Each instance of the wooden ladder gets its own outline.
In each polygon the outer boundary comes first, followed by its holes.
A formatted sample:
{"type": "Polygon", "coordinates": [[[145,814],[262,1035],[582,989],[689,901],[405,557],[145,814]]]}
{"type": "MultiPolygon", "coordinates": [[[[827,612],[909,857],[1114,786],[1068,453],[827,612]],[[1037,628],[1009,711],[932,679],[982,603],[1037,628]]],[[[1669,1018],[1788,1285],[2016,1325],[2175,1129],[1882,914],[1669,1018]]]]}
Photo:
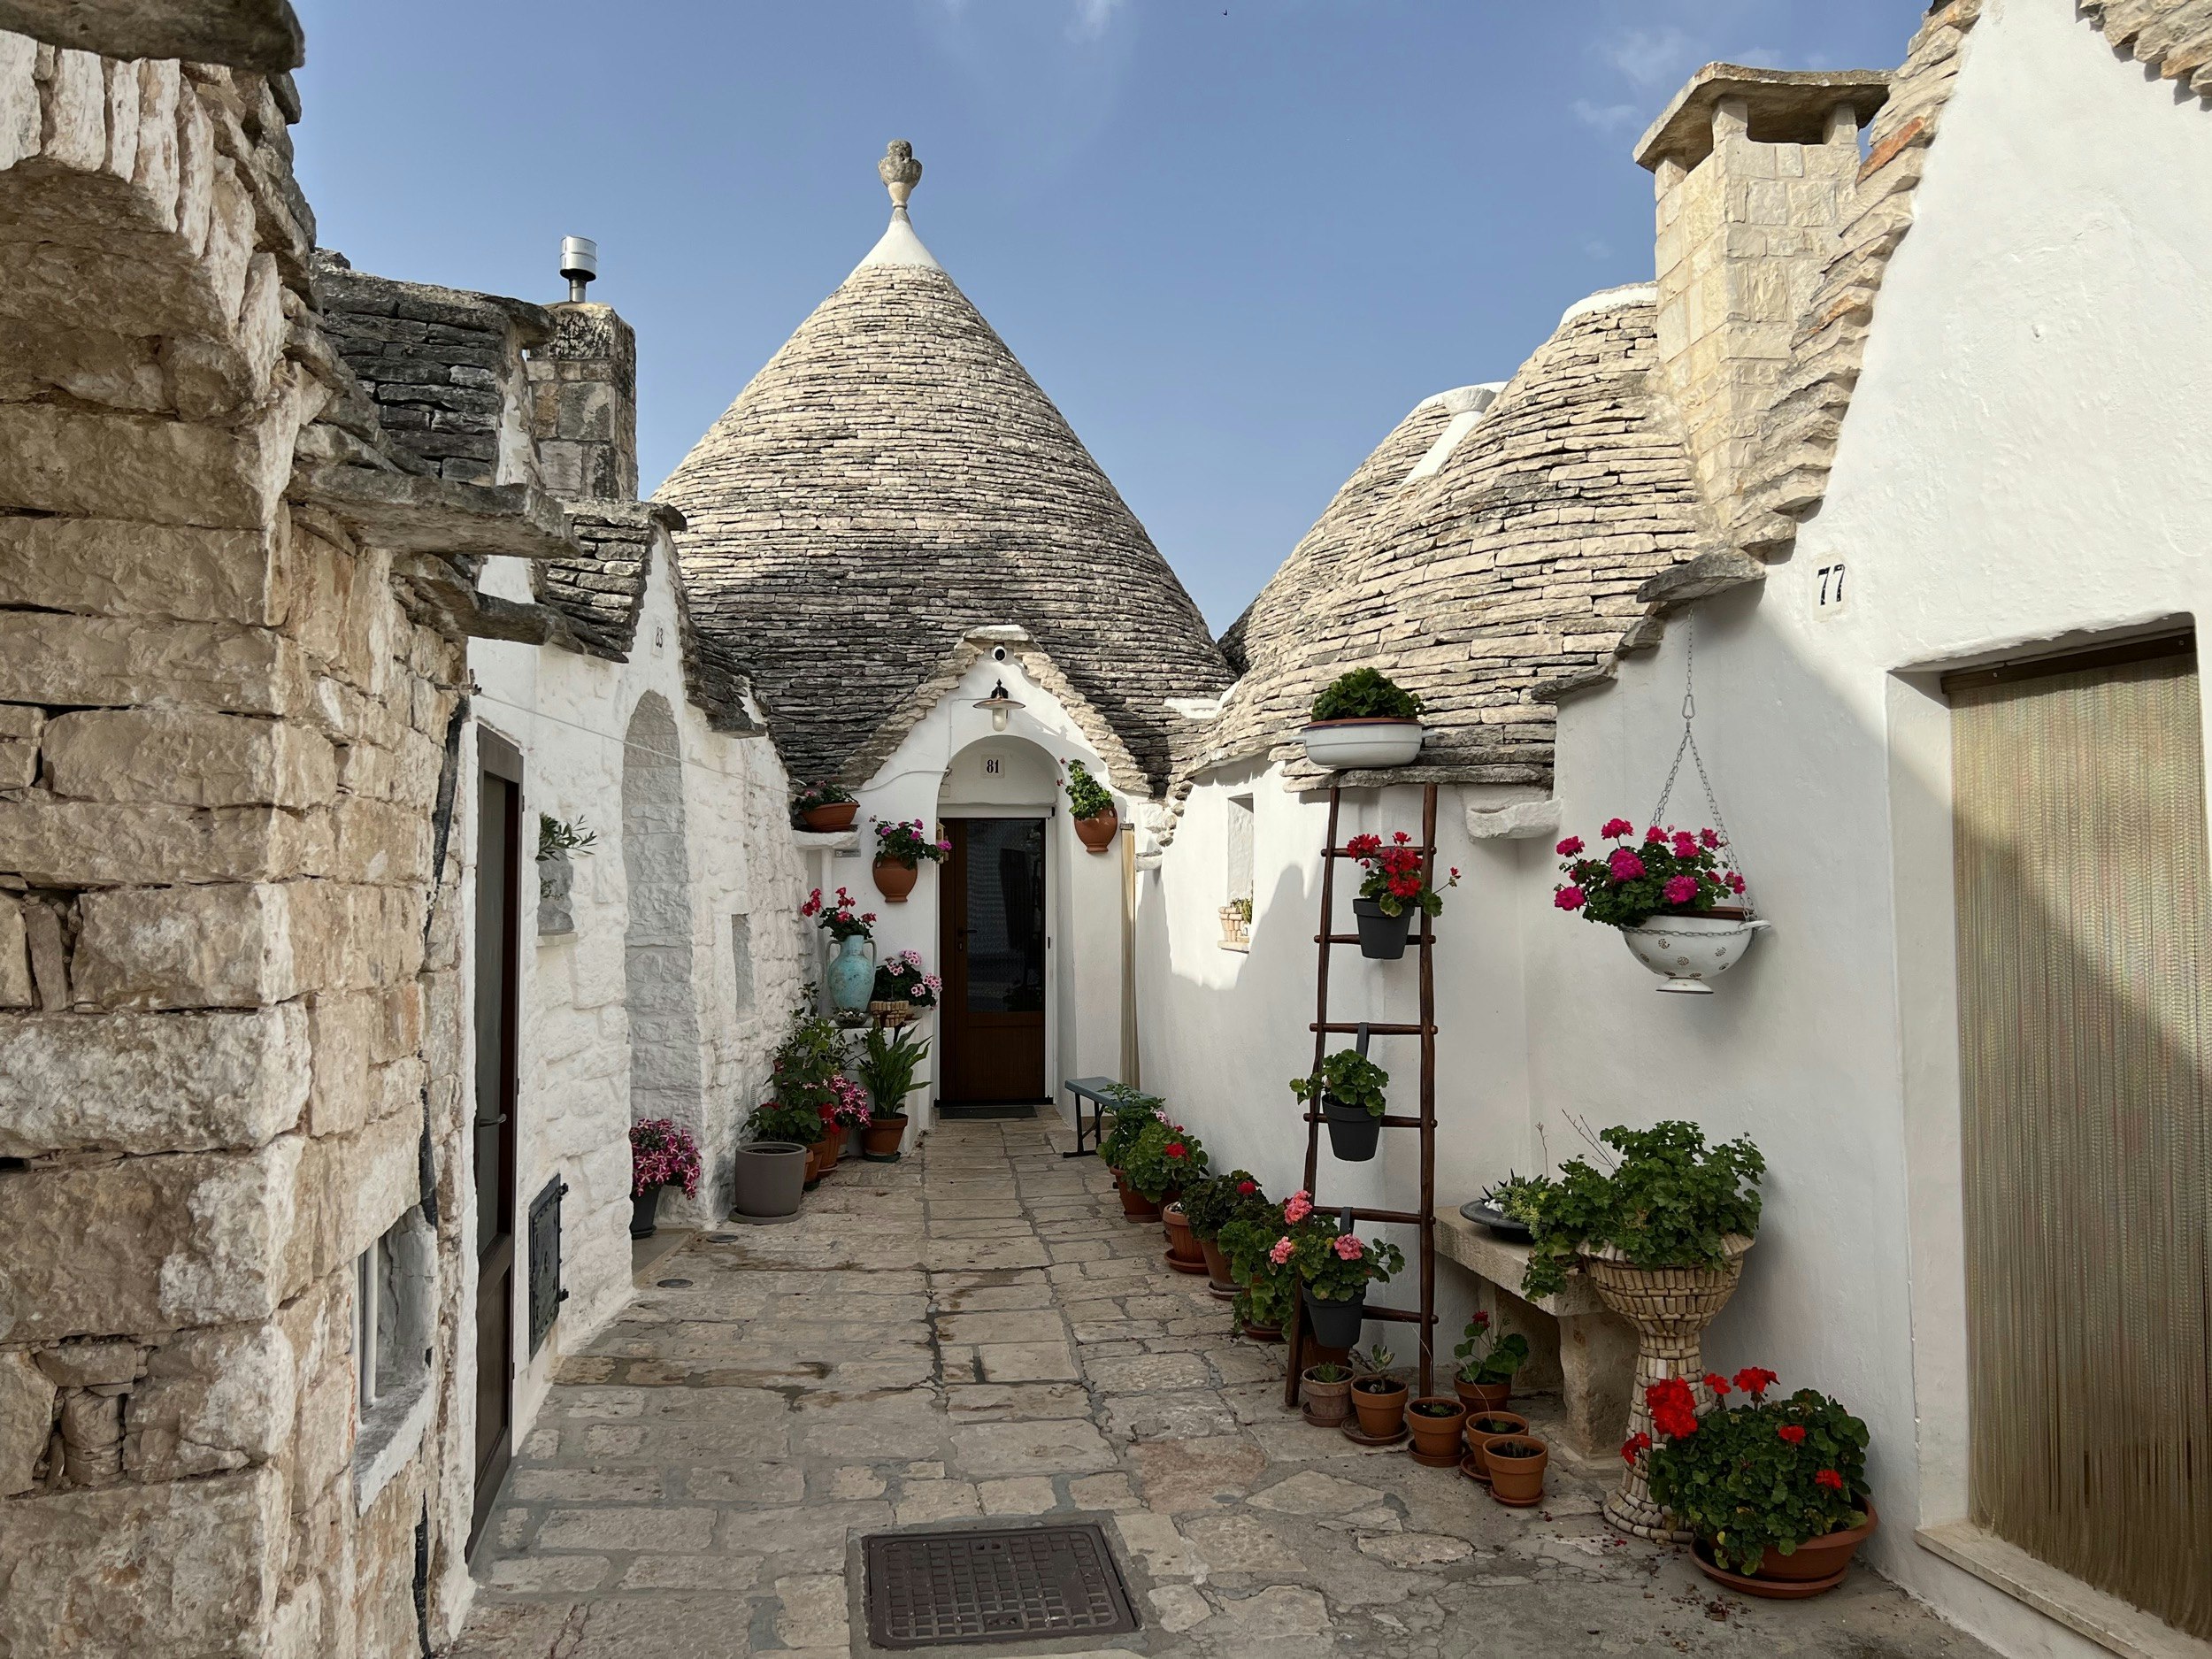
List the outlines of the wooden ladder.
{"type": "MultiPolygon", "coordinates": [[[[1369,1037],[1419,1037],[1419,1116],[1386,1115],[1379,1121],[1385,1128],[1417,1128],[1419,1132],[1419,1209],[1414,1211],[1327,1205],[1317,1188],[1318,1153],[1325,1115],[1321,1099],[1310,1100],[1303,1115],[1309,1129],[1303,1185],[1318,1211],[1335,1209],[1358,1221],[1402,1224],[1418,1228],[1418,1310],[1369,1304],[1365,1318],[1415,1324],[1419,1327],[1419,1395],[1432,1393],[1433,1370],[1435,1252],[1432,1224],[1435,1161],[1436,1038],[1432,918],[1423,911],[1414,940],[1419,952],[1418,1023],[1363,1023],[1369,1037]]],[[[1330,789],[1327,837],[1322,875],[1318,949],[1313,1071],[1318,1071],[1333,1035],[1359,1034],[1363,1024],[1331,1021],[1329,1015],[1332,949],[1358,943],[1358,934],[1333,932],[1333,877],[1340,862],[1353,856],[1339,842],[1340,789],[1330,789]]],[[[1307,1333],[1302,1294],[1295,1297],[1286,1336],[1288,1361],[1284,1404],[1297,1406],[1307,1333]]],[[[1433,883],[1439,786],[1425,785],[1419,846],[1425,884],[1433,883]]]]}

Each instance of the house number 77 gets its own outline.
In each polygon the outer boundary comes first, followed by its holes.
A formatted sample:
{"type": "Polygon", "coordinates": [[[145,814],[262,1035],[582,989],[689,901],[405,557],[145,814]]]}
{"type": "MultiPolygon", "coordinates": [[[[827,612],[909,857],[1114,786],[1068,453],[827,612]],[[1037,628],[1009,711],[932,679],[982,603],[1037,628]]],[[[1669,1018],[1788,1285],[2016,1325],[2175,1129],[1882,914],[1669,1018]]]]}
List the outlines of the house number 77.
{"type": "Polygon", "coordinates": [[[1844,607],[1846,601],[1846,583],[1847,565],[1842,560],[1818,568],[1816,572],[1820,586],[1816,608],[1822,614],[1834,614],[1844,607]]]}

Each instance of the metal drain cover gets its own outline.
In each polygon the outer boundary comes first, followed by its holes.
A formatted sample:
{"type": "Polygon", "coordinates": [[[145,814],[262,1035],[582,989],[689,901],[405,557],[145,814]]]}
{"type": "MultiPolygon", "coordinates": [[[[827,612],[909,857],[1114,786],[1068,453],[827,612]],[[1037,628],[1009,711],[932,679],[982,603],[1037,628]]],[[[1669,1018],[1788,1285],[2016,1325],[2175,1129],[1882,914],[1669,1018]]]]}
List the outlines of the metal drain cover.
{"type": "Polygon", "coordinates": [[[1010,1528],[972,1528],[872,1536],[863,1540],[870,1640],[875,1647],[897,1649],[1068,1635],[1134,1632],[1139,1626],[1116,1565],[1096,1523],[1010,1528]]]}

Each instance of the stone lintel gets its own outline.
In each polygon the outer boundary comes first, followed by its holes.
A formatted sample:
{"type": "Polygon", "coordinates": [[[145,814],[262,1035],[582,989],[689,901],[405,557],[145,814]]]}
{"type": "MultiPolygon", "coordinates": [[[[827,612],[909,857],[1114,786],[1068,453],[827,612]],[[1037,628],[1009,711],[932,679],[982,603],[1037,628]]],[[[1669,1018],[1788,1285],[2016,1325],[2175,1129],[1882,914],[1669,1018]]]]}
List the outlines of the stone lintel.
{"type": "Polygon", "coordinates": [[[1640,602],[1669,610],[1751,583],[1764,581],[1768,571],[1764,562],[1731,548],[1706,553],[1655,575],[1638,588],[1634,595],[1640,602]]]}
{"type": "Polygon", "coordinates": [[[1885,71],[1785,71],[1712,62],[1696,73],[1639,142],[1634,153],[1638,165],[1653,171],[1670,159],[1690,170],[1713,151],[1713,113],[1724,99],[1741,99],[1748,111],[1748,136],[1758,142],[1824,142],[1828,113],[1839,104],[1850,104],[1862,127],[1888,99],[1891,76],[1885,71]]]}
{"type": "Polygon", "coordinates": [[[88,51],[117,59],[180,59],[278,74],[298,67],[304,62],[304,32],[288,0],[229,0],[213,5],[204,0],[0,0],[0,27],[58,47],[88,51]]]}
{"type": "Polygon", "coordinates": [[[390,551],[518,557],[534,559],[566,559],[578,555],[560,503],[529,484],[479,485],[340,464],[324,464],[295,469],[292,494],[334,513],[357,527],[365,542],[390,551]]]}

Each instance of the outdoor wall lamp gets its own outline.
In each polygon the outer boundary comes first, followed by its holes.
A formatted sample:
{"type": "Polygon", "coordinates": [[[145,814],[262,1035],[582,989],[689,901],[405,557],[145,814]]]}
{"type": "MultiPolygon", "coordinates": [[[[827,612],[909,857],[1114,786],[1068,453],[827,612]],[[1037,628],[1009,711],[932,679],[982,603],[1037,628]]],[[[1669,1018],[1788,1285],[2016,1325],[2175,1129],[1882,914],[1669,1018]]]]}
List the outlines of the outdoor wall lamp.
{"type": "Polygon", "coordinates": [[[1010,712],[1025,706],[1010,696],[1002,679],[996,682],[990,695],[972,706],[990,711],[994,732],[1002,733],[1008,729],[1010,712]]]}

